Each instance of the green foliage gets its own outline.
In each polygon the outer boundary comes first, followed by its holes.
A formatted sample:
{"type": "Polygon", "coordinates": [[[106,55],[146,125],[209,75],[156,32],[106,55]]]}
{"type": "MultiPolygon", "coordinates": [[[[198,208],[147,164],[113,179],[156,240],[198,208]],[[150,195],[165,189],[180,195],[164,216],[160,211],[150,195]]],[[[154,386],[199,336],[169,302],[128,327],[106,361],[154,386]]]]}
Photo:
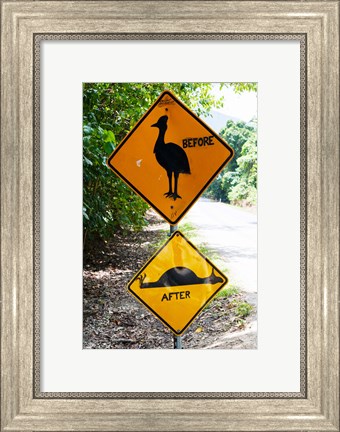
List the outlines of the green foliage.
{"type": "Polygon", "coordinates": [[[95,127],[86,124],[83,128],[83,219],[85,232],[90,240],[97,237],[108,238],[112,233],[113,229],[120,228],[131,225],[137,228],[142,226],[144,222],[142,215],[143,215],[147,207],[142,200],[135,195],[123,182],[117,180],[108,169],[106,163],[107,156],[113,151],[115,144],[115,138],[112,131],[103,129],[101,126],[95,127]]]}
{"type": "Polygon", "coordinates": [[[250,205],[256,204],[257,196],[257,130],[255,122],[250,123],[246,123],[242,121],[235,122],[231,120],[228,120],[225,127],[221,130],[220,135],[234,150],[235,154],[233,159],[227,166],[218,176],[206,191],[205,196],[224,202],[240,203],[250,205]]]}
{"type": "Polygon", "coordinates": [[[255,136],[251,136],[242,147],[241,155],[237,160],[238,166],[232,179],[231,180],[231,186],[228,197],[231,202],[237,202],[242,201],[252,205],[256,204],[257,198],[257,145],[255,136]]]}
{"type": "Polygon", "coordinates": [[[241,317],[243,318],[249,315],[253,308],[251,305],[246,302],[242,302],[238,304],[236,308],[236,314],[241,317]]]}
{"type": "Polygon", "coordinates": [[[128,187],[107,167],[106,162],[108,156],[143,115],[163,90],[170,89],[187,105],[198,115],[208,114],[211,108],[220,106],[221,101],[216,100],[210,93],[212,86],[208,83],[94,83],[84,83],[83,88],[83,215],[84,241],[92,241],[98,238],[107,239],[118,229],[122,230],[139,229],[145,225],[144,213],[149,206],[128,187]]]}
{"type": "Polygon", "coordinates": [[[233,295],[235,295],[239,293],[239,291],[237,287],[231,284],[226,287],[225,287],[217,293],[216,298],[227,298],[233,295]]]}
{"type": "Polygon", "coordinates": [[[223,170],[215,179],[209,186],[205,192],[204,192],[203,196],[219,201],[226,202],[226,197],[222,187],[223,175],[224,172],[228,172],[223,170]]]}
{"type": "Polygon", "coordinates": [[[234,83],[223,83],[224,86],[228,87],[232,87],[234,91],[234,93],[239,94],[240,94],[246,91],[248,92],[252,92],[252,91],[256,92],[257,90],[257,83],[255,82],[236,82],[234,83]]]}

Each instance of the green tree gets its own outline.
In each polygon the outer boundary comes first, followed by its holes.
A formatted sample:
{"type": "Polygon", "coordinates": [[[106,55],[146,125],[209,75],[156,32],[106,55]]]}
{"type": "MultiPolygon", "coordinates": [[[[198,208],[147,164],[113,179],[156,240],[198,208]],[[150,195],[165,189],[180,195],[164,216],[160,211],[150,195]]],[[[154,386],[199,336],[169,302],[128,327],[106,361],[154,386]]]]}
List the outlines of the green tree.
{"type": "Polygon", "coordinates": [[[257,142],[256,135],[252,134],[242,147],[241,155],[237,160],[237,167],[231,179],[231,188],[229,189],[228,196],[229,201],[236,204],[241,202],[250,205],[256,204],[257,198],[257,142]]]}
{"type": "Polygon", "coordinates": [[[211,93],[212,85],[208,83],[96,83],[84,83],[83,88],[83,213],[84,243],[98,238],[109,239],[117,229],[140,229],[145,223],[144,215],[148,207],[146,203],[108,169],[106,163],[107,157],[147,110],[163,90],[170,89],[191,109],[198,115],[207,115],[212,108],[220,106],[222,100],[217,100],[211,93]]]}
{"type": "MultiPolygon", "coordinates": [[[[249,139],[249,135],[253,133],[256,128],[256,122],[254,122],[247,124],[241,121],[235,123],[234,121],[229,120],[220,132],[220,136],[225,139],[234,150],[234,157],[224,170],[218,175],[205,192],[204,196],[221,201],[230,202],[229,194],[233,186],[235,186],[234,182],[237,181],[238,174],[236,172],[238,168],[237,160],[241,156],[242,148],[246,141],[249,139]]],[[[246,92],[257,92],[257,82],[235,82],[233,83],[221,83],[220,87],[221,91],[223,87],[229,87],[233,89],[234,93],[239,94],[246,92]]]]}
{"type": "MultiPolygon", "coordinates": [[[[254,157],[254,144],[256,150],[256,123],[253,122],[248,124],[242,121],[235,122],[231,120],[228,120],[224,128],[220,131],[220,135],[234,150],[234,157],[228,165],[221,172],[207,190],[205,196],[225,202],[238,201],[235,195],[230,195],[232,189],[236,187],[238,181],[248,175],[246,172],[248,165],[244,162],[241,161],[247,159],[247,152],[251,151],[251,157],[254,157]],[[252,142],[252,146],[248,143],[248,142],[252,142]]],[[[247,188],[248,182],[246,182],[243,187],[247,188]]],[[[257,168],[257,163],[252,172],[257,168]]]]}
{"type": "Polygon", "coordinates": [[[235,82],[231,83],[221,83],[221,86],[229,87],[233,88],[235,94],[240,94],[244,92],[256,92],[257,90],[257,83],[255,82],[235,82]]]}

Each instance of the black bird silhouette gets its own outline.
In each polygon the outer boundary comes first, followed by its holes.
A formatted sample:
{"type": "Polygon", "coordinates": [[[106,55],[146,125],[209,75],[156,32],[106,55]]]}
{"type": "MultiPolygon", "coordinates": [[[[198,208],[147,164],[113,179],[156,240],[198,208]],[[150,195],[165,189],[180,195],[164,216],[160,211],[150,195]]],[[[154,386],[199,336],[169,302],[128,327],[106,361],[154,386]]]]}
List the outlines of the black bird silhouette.
{"type": "Polygon", "coordinates": [[[169,182],[169,190],[164,195],[175,200],[182,197],[178,193],[178,180],[179,174],[191,174],[188,158],[184,150],[178,145],[174,143],[165,143],[164,139],[167,128],[167,124],[168,116],[164,115],[158,119],[157,123],[156,123],[151,126],[159,128],[159,134],[154,147],[154,152],[158,163],[166,170],[169,182]],[[174,191],[172,188],[172,173],[174,176],[174,191]]]}
{"type": "Polygon", "coordinates": [[[213,267],[210,276],[202,278],[198,277],[191,269],[184,267],[174,267],[169,269],[160,277],[158,281],[152,282],[144,282],[146,274],[141,275],[137,278],[140,284],[140,288],[159,288],[171,286],[191,285],[200,284],[215,284],[219,282],[223,282],[223,279],[215,275],[213,267]]]}

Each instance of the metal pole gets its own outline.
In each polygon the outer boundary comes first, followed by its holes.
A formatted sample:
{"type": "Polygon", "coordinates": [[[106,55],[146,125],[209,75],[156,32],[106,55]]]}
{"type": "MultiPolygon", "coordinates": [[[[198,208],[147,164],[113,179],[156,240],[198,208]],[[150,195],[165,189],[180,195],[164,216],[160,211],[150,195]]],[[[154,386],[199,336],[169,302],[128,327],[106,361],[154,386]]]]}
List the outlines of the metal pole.
{"type": "MultiPolygon", "coordinates": [[[[181,336],[174,336],[174,349],[182,349],[182,341],[181,336]]],[[[178,225],[170,225],[170,229],[169,236],[170,236],[178,229],[178,225]]]]}
{"type": "Polygon", "coordinates": [[[174,336],[174,349],[182,349],[183,347],[182,348],[182,343],[181,336],[174,336]]]}
{"type": "Polygon", "coordinates": [[[178,229],[178,225],[170,225],[170,231],[169,236],[170,236],[178,229]]]}

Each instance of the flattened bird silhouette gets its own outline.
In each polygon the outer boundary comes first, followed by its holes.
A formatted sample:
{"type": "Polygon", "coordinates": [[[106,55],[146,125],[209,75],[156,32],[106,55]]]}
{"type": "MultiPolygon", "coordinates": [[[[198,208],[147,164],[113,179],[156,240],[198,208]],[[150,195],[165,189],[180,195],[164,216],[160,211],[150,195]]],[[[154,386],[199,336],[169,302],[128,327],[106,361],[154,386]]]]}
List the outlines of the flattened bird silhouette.
{"type": "Polygon", "coordinates": [[[215,275],[213,267],[210,276],[202,278],[198,277],[191,269],[184,267],[179,266],[168,269],[166,272],[162,274],[158,281],[150,282],[144,282],[147,274],[142,274],[137,278],[140,284],[140,288],[159,288],[173,286],[193,285],[200,284],[215,284],[219,282],[223,282],[223,279],[215,275]]]}
{"type": "Polygon", "coordinates": [[[165,134],[167,127],[168,116],[164,115],[158,119],[157,123],[154,124],[150,127],[157,127],[159,130],[159,134],[154,147],[154,151],[156,159],[160,166],[166,170],[169,182],[169,190],[163,195],[174,200],[181,197],[178,193],[178,182],[179,174],[191,174],[188,158],[184,150],[178,145],[171,142],[165,144],[165,134]],[[172,173],[174,177],[174,190],[172,187],[172,173]]]}

